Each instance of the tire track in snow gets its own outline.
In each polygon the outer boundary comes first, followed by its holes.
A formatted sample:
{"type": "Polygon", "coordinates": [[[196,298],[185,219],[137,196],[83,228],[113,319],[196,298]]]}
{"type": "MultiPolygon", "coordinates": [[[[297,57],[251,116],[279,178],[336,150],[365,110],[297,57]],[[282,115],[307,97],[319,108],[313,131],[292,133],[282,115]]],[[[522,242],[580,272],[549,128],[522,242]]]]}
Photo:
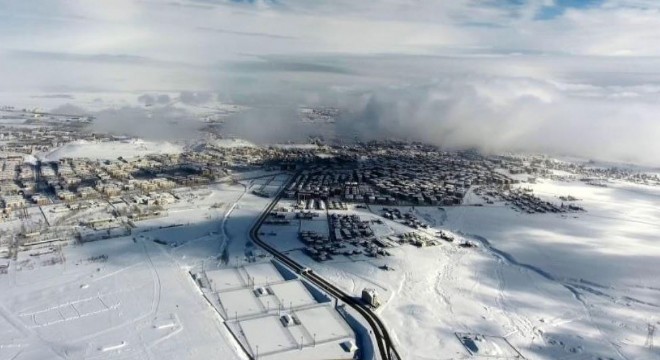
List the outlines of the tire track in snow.
{"type": "Polygon", "coordinates": [[[512,318],[511,313],[506,305],[505,300],[505,293],[506,283],[505,278],[502,270],[506,263],[501,259],[497,259],[496,273],[498,282],[497,283],[498,290],[497,292],[496,303],[500,310],[501,315],[506,319],[508,326],[505,326],[505,329],[509,335],[518,332],[520,333],[520,328],[516,326],[512,318]]]}
{"type": "Polygon", "coordinates": [[[589,321],[598,331],[603,341],[611,346],[614,351],[622,358],[628,360],[628,357],[620,351],[619,347],[614,342],[610,341],[608,336],[604,333],[598,323],[594,321],[591,311],[588,304],[576,287],[572,284],[558,279],[549,273],[533,265],[519,262],[510,254],[493,246],[485,237],[479,235],[460,232],[456,232],[465,237],[469,237],[479,241],[484,249],[485,249],[502,261],[510,265],[525,269],[537,274],[549,281],[554,282],[566,288],[581,305],[589,321]]]}
{"type": "Polygon", "coordinates": [[[447,267],[445,267],[437,273],[436,278],[434,289],[436,294],[440,297],[442,301],[447,307],[450,313],[454,314],[453,306],[451,299],[451,295],[446,294],[442,289],[441,283],[446,282],[449,280],[446,274],[448,271],[447,267]]]}
{"type": "Polygon", "coordinates": [[[445,262],[441,270],[437,274],[434,289],[436,294],[440,297],[442,301],[447,307],[450,313],[454,315],[454,312],[451,293],[443,291],[444,287],[442,285],[443,282],[447,283],[456,281],[456,277],[454,271],[465,253],[463,252],[450,252],[448,257],[449,261],[445,262]]]}
{"type": "Polygon", "coordinates": [[[61,349],[60,351],[51,345],[51,343],[45,340],[35,331],[23,325],[23,324],[20,320],[15,318],[13,314],[2,304],[0,302],[0,315],[14,328],[22,334],[26,339],[34,341],[42,345],[51,351],[57,358],[61,359],[65,359],[65,354],[61,349]]]}
{"type": "Polygon", "coordinates": [[[243,187],[243,192],[225,212],[223,216],[220,226],[220,234],[222,234],[222,238],[219,245],[219,253],[221,257],[223,253],[227,248],[231,242],[231,239],[227,231],[226,224],[231,214],[247,192],[248,186],[242,183],[238,183],[243,187]]]}

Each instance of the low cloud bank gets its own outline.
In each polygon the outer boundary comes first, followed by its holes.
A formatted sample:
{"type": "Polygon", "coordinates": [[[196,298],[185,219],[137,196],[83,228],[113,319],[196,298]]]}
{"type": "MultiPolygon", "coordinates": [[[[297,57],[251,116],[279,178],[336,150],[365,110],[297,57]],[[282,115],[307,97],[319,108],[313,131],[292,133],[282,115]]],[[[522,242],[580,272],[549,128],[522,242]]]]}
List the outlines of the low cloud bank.
{"type": "Polygon", "coordinates": [[[660,123],[657,119],[660,109],[653,92],[619,88],[609,89],[573,86],[520,78],[476,77],[453,78],[424,85],[383,89],[344,98],[344,106],[347,110],[337,124],[337,134],[347,137],[356,136],[363,139],[402,138],[417,140],[448,148],[476,148],[485,152],[522,151],[545,152],[660,166],[660,147],[657,140],[660,135],[660,123]]]}
{"type": "MultiPolygon", "coordinates": [[[[244,138],[257,143],[304,142],[309,135],[345,141],[394,138],[420,141],[451,149],[475,148],[488,153],[515,151],[549,153],[656,166],[660,165],[660,147],[657,142],[660,132],[660,122],[656,118],[660,111],[660,86],[645,85],[619,86],[601,86],[562,83],[521,77],[481,75],[454,75],[420,84],[410,84],[395,86],[328,87],[308,85],[307,92],[278,92],[276,87],[270,90],[279,105],[256,102],[249,104],[251,109],[231,117],[224,127],[225,134],[244,138]],[[338,107],[340,112],[335,124],[310,124],[299,121],[298,105],[338,107]]],[[[139,96],[138,102],[143,106],[129,106],[92,113],[96,118],[95,130],[119,134],[127,134],[155,140],[180,140],[197,138],[203,124],[198,117],[176,104],[202,104],[210,109],[218,97],[210,92],[189,92],[173,97],[155,94],[139,96]]]]}
{"type": "Polygon", "coordinates": [[[202,123],[194,116],[185,110],[169,106],[145,108],[136,106],[127,106],[116,109],[108,109],[92,113],[96,118],[93,126],[94,131],[104,132],[113,134],[124,135],[129,135],[151,140],[170,140],[174,141],[191,139],[198,136],[198,130],[202,123]]]}

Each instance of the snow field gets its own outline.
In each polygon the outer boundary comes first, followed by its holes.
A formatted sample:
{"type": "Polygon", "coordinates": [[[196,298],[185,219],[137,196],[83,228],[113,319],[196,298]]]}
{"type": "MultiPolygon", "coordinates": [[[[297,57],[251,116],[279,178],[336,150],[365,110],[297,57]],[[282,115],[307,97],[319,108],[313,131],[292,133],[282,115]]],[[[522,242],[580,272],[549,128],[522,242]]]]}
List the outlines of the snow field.
{"type": "MultiPolygon", "coordinates": [[[[17,264],[29,259],[34,264],[29,267],[11,267],[9,273],[0,277],[0,322],[8,325],[2,327],[4,336],[0,343],[0,359],[86,358],[123,359],[151,358],[168,359],[194,359],[220,356],[225,359],[240,359],[245,357],[214,311],[203,298],[188,274],[187,269],[204,261],[208,255],[218,251],[218,235],[212,236],[218,225],[207,220],[204,214],[209,207],[185,214],[191,224],[175,228],[150,230],[146,227],[137,227],[138,234],[132,236],[63,247],[62,252],[67,261],[61,265],[43,266],[26,252],[19,253],[17,264]],[[181,243],[181,247],[173,248],[153,243],[154,238],[181,243]],[[106,260],[92,260],[106,254],[106,260]]],[[[234,193],[221,191],[219,200],[233,201],[234,193]]]]}
{"type": "Polygon", "coordinates": [[[68,143],[41,156],[44,161],[58,161],[63,158],[86,158],[94,160],[114,160],[120,157],[127,158],[131,158],[153,154],[177,154],[182,152],[182,146],[166,142],[157,142],[137,140],[125,141],[91,142],[81,140],[68,143]]]}
{"type": "MultiPolygon", "coordinates": [[[[542,197],[557,203],[559,195],[574,195],[588,212],[564,215],[542,214],[527,215],[513,211],[502,203],[481,207],[414,207],[418,217],[431,225],[430,233],[440,230],[451,231],[458,237],[454,242],[419,249],[409,245],[387,249],[393,256],[378,258],[336,256],[334,260],[317,263],[296,249],[303,245],[296,237],[295,226],[271,226],[263,231],[277,231],[277,236],[265,237],[271,244],[290,251],[292,257],[357,297],[365,286],[376,289],[384,304],[377,311],[388,326],[402,356],[407,359],[445,359],[469,356],[468,352],[456,337],[457,332],[503,337],[527,358],[540,359],[574,358],[595,359],[654,359],[660,356],[644,346],[649,323],[658,322],[660,263],[660,249],[657,245],[660,213],[657,188],[615,183],[604,189],[582,183],[542,180],[535,184],[526,184],[542,197]],[[479,245],[477,249],[466,249],[456,246],[461,241],[471,241],[479,245]],[[378,267],[386,263],[395,271],[384,271],[378,267]]],[[[379,236],[412,231],[400,224],[382,218],[384,226],[371,225],[379,236]]],[[[373,215],[366,210],[352,209],[366,219],[373,215]]],[[[380,207],[373,206],[372,210],[378,215],[380,207]]]]}

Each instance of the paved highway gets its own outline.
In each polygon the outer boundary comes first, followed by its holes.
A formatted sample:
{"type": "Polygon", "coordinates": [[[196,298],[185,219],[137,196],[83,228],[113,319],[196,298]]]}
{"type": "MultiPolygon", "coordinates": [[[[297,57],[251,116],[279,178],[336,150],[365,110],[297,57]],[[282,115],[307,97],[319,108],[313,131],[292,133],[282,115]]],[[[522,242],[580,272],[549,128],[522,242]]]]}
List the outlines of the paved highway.
{"type": "Polygon", "coordinates": [[[401,359],[392,342],[385,326],[372,310],[358,299],[356,299],[310,270],[291,259],[287,256],[268,244],[262,241],[259,236],[259,230],[266,218],[282,197],[283,192],[295,179],[299,173],[296,173],[287,184],[282,187],[273,200],[257,220],[250,231],[250,236],[253,242],[265,249],[275,258],[293,270],[301,276],[352,308],[358,312],[367,321],[373,332],[377,341],[377,346],[380,354],[380,358],[384,360],[401,360],[401,359]]]}

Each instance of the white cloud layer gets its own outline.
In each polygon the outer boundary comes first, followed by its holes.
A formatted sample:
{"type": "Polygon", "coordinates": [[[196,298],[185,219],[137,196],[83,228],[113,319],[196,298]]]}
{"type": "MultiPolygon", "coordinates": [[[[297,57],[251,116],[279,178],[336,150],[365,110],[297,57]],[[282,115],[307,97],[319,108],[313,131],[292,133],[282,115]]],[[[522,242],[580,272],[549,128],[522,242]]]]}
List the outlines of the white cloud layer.
{"type": "Polygon", "coordinates": [[[660,164],[660,148],[655,141],[660,133],[657,119],[660,82],[660,2],[647,0],[566,0],[490,1],[381,0],[377,1],[237,0],[112,0],[91,2],[82,0],[36,0],[27,2],[2,2],[0,11],[0,92],[44,93],[119,92],[139,94],[172,92],[217,93],[224,99],[249,99],[254,103],[294,107],[302,103],[334,104],[349,109],[340,129],[367,135],[362,129],[379,129],[375,135],[400,134],[444,145],[473,146],[494,151],[513,149],[563,152],[610,159],[660,164]]]}

